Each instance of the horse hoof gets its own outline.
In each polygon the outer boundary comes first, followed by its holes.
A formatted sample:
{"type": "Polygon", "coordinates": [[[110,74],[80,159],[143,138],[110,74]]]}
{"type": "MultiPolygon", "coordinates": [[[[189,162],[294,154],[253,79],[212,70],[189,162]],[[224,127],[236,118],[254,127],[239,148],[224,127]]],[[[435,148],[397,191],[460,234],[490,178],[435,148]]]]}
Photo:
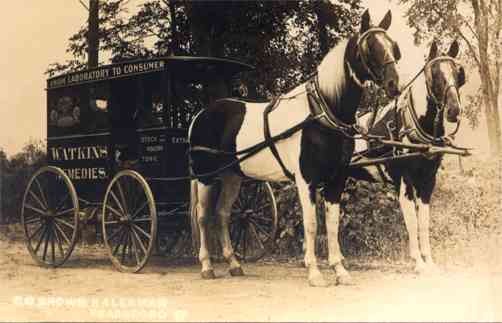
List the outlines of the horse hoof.
{"type": "Polygon", "coordinates": [[[214,271],[215,270],[209,269],[211,270],[206,270],[201,272],[201,277],[205,280],[215,279],[216,277],[214,271]]]}
{"type": "Polygon", "coordinates": [[[321,276],[314,276],[316,277],[311,277],[309,278],[309,282],[310,286],[315,287],[326,287],[328,286],[328,282],[321,276]]]}
{"type": "Polygon", "coordinates": [[[354,285],[354,282],[351,276],[347,274],[348,275],[343,275],[337,276],[336,280],[338,285],[346,285],[344,286],[354,285]]]}
{"type": "Polygon", "coordinates": [[[229,271],[231,276],[236,277],[240,276],[244,276],[244,273],[241,267],[234,267],[236,268],[231,268],[229,271]]]}

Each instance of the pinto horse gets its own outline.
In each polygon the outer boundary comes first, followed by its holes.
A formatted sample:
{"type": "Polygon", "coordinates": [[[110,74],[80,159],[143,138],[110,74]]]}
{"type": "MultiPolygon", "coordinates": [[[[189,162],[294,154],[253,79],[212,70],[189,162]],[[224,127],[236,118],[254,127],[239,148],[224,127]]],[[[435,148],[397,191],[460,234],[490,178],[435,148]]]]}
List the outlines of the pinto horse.
{"type": "Polygon", "coordinates": [[[211,279],[215,277],[207,247],[208,219],[215,212],[220,226],[218,233],[223,255],[229,264],[231,276],[239,276],[244,274],[231,245],[229,226],[232,204],[237,199],[242,176],[267,181],[280,181],[295,179],[302,208],[306,246],[305,263],[308,270],[308,281],[313,286],[327,286],[326,282],[319,270],[315,253],[315,241],[317,226],[315,210],[315,191],[322,185],[326,194],[328,214],[325,219],[329,238],[329,264],[335,270],[339,283],[348,282],[348,274],[341,262],[342,258],[338,241],[339,203],[347,175],[347,168],[353,152],[354,141],[350,134],[363,89],[363,83],[370,79],[384,88],[389,96],[394,97],[399,94],[399,78],[395,64],[400,58],[399,46],[386,34],[392,19],[390,10],[377,27],[372,25],[367,9],[362,17],[359,33],[341,42],[327,54],[318,67],[314,77],[271,103],[255,103],[234,99],[220,99],[198,114],[193,120],[189,131],[191,168],[195,175],[220,169],[236,160],[232,152],[244,151],[265,140],[268,145],[226,171],[218,174],[219,182],[217,186],[214,178],[199,177],[194,195],[200,242],[199,259],[202,266],[201,276],[205,279],[211,279]],[[270,138],[289,131],[288,135],[272,144],[270,138]],[[208,149],[226,152],[222,154],[208,154],[208,149]]]}
{"type": "MultiPolygon", "coordinates": [[[[462,66],[455,60],[459,51],[459,42],[453,41],[447,54],[439,54],[436,41],[431,46],[429,56],[420,77],[399,97],[396,105],[392,104],[386,107],[391,114],[382,111],[382,115],[369,132],[378,136],[385,135],[388,130],[384,125],[388,120],[385,115],[397,116],[394,129],[394,136],[405,142],[416,144],[444,145],[448,146],[448,138],[458,130],[460,124],[461,104],[459,90],[465,83],[465,72],[462,66]]],[[[415,261],[415,271],[419,273],[438,271],[431,254],[429,233],[430,219],[430,201],[436,182],[436,175],[442,160],[442,155],[431,155],[397,163],[387,163],[380,171],[381,176],[393,183],[399,195],[399,200],[409,237],[409,249],[410,257],[415,261]]],[[[387,153],[393,148],[385,147],[375,149],[375,154],[380,155],[387,153]]],[[[357,179],[362,177],[353,176],[357,179]]]]}

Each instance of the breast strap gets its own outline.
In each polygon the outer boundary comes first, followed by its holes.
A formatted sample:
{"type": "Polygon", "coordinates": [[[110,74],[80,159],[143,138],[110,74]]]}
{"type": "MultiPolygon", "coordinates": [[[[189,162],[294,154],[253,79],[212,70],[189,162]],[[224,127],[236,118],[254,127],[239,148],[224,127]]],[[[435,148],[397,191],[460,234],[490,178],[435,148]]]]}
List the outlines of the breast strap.
{"type": "Polygon", "coordinates": [[[268,117],[269,113],[275,109],[280,101],[278,98],[274,98],[270,104],[265,108],[263,116],[264,116],[264,135],[265,141],[269,143],[268,147],[269,147],[273,155],[279,164],[285,176],[289,179],[293,181],[295,180],[295,176],[287,169],[283,162],[275,145],[275,142],[271,138],[269,122],[269,118],[268,117]]]}

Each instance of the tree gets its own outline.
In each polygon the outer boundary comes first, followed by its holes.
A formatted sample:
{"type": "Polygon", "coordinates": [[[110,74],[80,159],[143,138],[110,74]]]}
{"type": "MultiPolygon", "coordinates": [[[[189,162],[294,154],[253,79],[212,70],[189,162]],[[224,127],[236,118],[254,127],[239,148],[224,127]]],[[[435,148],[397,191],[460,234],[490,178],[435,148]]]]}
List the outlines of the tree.
{"type": "Polygon", "coordinates": [[[467,107],[467,115],[475,119],[479,110],[478,104],[482,102],[484,106],[484,113],[486,118],[491,151],[494,155],[502,152],[499,104],[502,55],[502,0],[399,0],[404,4],[408,4],[407,15],[409,25],[415,29],[415,39],[418,44],[439,36],[441,41],[450,43],[452,39],[461,39],[466,46],[465,58],[478,72],[481,82],[478,94],[469,97],[469,103],[467,107]]]}
{"type": "MultiPolygon", "coordinates": [[[[341,38],[352,32],[357,24],[360,12],[360,0],[318,1],[224,1],[151,0],[146,1],[135,15],[127,17],[128,13],[125,6],[126,0],[100,1],[100,50],[111,52],[112,62],[135,57],[148,57],[172,55],[199,55],[231,57],[249,63],[258,67],[255,74],[246,79],[251,88],[259,88],[261,95],[281,92],[303,80],[311,73],[327,50],[341,38]]],[[[87,24],[70,38],[68,51],[74,57],[62,65],[57,63],[51,65],[48,72],[52,74],[85,68],[87,24]]]]}

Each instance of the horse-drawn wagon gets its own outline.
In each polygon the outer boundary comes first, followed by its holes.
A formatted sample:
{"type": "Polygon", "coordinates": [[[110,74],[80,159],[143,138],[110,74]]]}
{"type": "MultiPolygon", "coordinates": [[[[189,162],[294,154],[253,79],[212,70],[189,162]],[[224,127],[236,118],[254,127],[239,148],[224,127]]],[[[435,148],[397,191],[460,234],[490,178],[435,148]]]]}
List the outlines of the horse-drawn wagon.
{"type": "MultiPolygon", "coordinates": [[[[99,230],[114,266],[122,271],[136,272],[143,268],[155,247],[160,252],[173,254],[191,242],[190,209],[190,185],[188,150],[188,128],[195,114],[216,99],[233,95],[236,77],[251,70],[252,66],[234,60],[199,57],[168,57],[155,59],[129,61],[71,73],[51,78],[47,81],[47,149],[48,165],[38,170],[29,182],[24,195],[21,217],[28,249],[34,259],[40,264],[54,267],[62,265],[70,256],[78,240],[80,227],[87,222],[100,222],[99,230]]],[[[277,226],[277,212],[273,192],[267,182],[248,181],[240,190],[240,203],[236,204],[233,214],[233,243],[242,258],[256,260],[263,256],[273,241],[277,226]]]]}

